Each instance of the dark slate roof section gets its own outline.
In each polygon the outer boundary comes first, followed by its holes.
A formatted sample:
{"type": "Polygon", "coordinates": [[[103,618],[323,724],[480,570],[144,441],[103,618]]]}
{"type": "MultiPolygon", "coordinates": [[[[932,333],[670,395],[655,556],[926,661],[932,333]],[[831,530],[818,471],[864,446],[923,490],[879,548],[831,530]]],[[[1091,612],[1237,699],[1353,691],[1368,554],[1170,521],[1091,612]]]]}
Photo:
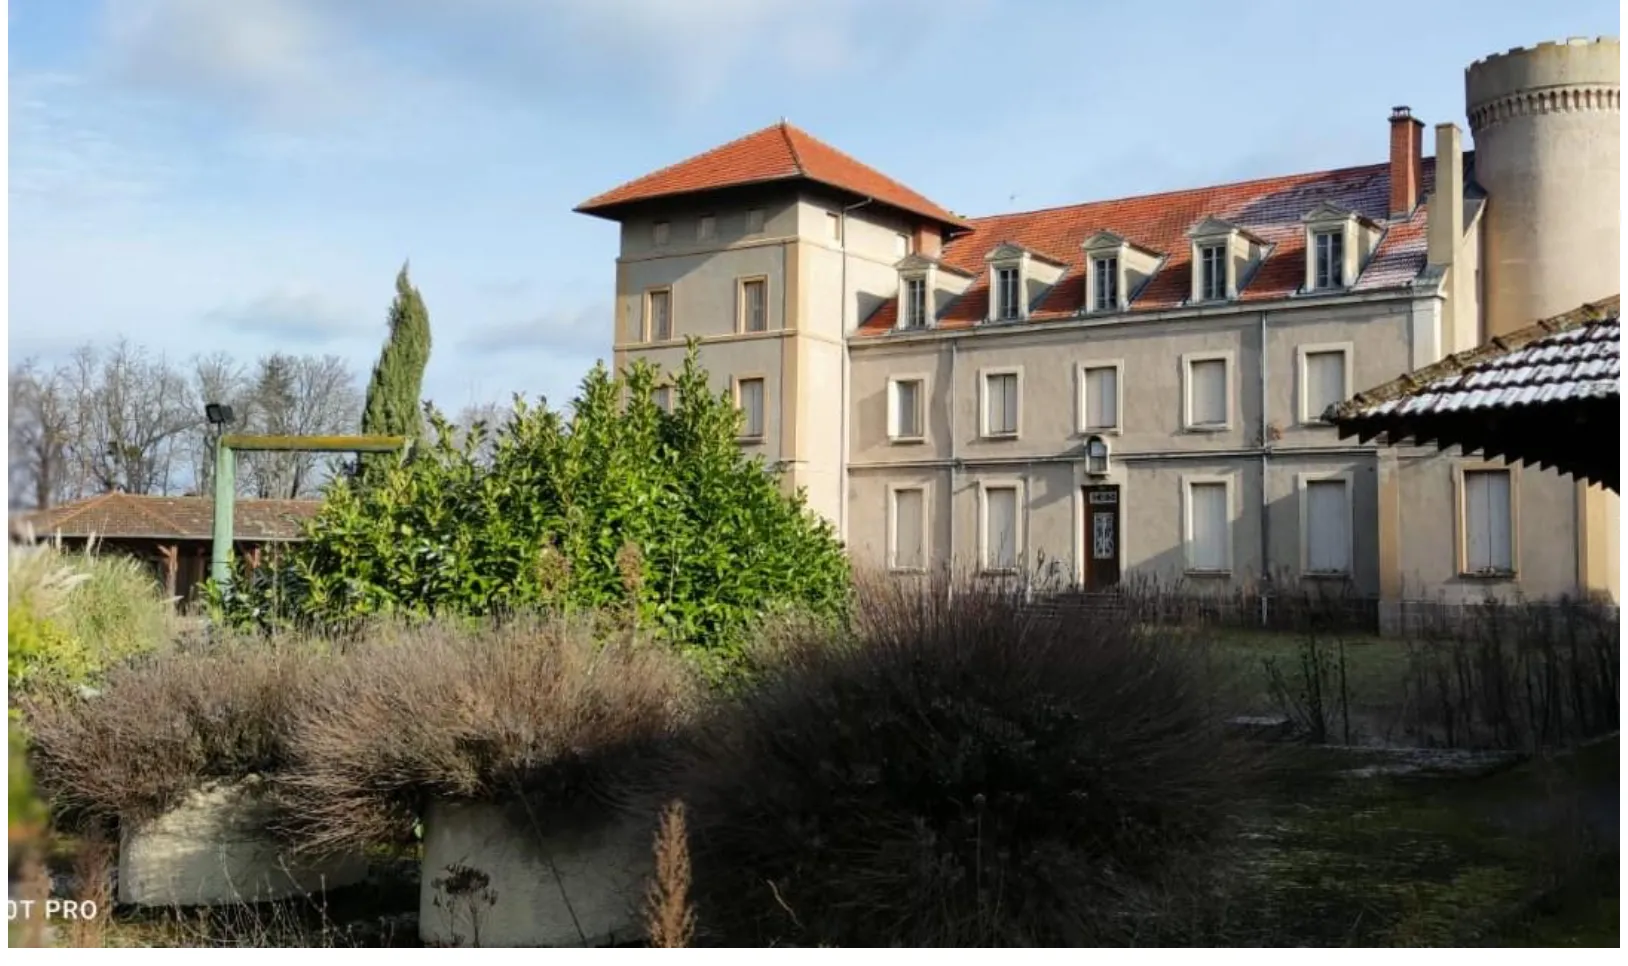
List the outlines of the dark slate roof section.
{"type": "Polygon", "coordinates": [[[1562,316],[1540,322],[1472,350],[1459,353],[1332,407],[1327,417],[1335,421],[1391,415],[1413,416],[1433,412],[1457,412],[1537,404],[1573,398],[1618,396],[1620,376],[1618,295],[1609,299],[1585,305],[1562,316]]]}
{"type": "Polygon", "coordinates": [[[1359,436],[1363,441],[1382,435],[1390,442],[1409,440],[1421,445],[1429,443],[1547,467],[1616,489],[1618,399],[1620,395],[1620,297],[1616,296],[1537,323],[1364,392],[1329,409],[1324,417],[1336,425],[1342,437],[1359,436]]]}

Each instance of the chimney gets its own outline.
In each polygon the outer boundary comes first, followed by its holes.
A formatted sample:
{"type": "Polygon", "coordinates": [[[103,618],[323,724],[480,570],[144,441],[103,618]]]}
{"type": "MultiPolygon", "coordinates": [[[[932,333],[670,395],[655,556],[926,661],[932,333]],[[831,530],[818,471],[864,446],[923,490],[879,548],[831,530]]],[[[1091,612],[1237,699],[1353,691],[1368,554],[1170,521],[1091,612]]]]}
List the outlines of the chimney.
{"type": "Polygon", "coordinates": [[[1391,218],[1405,218],[1411,214],[1419,202],[1422,162],[1422,122],[1412,117],[1409,106],[1393,107],[1390,117],[1390,198],[1389,213],[1391,218]]]}
{"type": "Polygon", "coordinates": [[[1449,122],[1435,125],[1435,156],[1434,187],[1429,204],[1427,247],[1429,265],[1452,266],[1464,229],[1464,189],[1461,133],[1456,124],[1449,122]]]}
{"type": "Polygon", "coordinates": [[[935,259],[940,257],[942,249],[942,238],[941,229],[937,226],[921,223],[916,226],[913,233],[913,251],[925,257],[935,259]]]}

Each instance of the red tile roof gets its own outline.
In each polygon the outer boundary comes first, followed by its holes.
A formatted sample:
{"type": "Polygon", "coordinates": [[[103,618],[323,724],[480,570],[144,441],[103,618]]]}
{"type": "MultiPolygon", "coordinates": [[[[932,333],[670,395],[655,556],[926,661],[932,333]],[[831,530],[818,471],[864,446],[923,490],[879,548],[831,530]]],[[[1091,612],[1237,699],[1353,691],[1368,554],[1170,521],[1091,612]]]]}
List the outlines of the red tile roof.
{"type": "MultiPolygon", "coordinates": [[[[189,540],[208,540],[212,537],[213,501],[207,497],[174,497],[109,493],[14,518],[11,523],[13,534],[31,528],[36,538],[47,539],[57,535],[70,538],[189,540]]],[[[315,516],[322,502],[311,500],[237,500],[234,504],[234,537],[242,541],[283,541],[304,539],[304,524],[315,516]]]]}
{"type": "Polygon", "coordinates": [[[623,205],[677,195],[779,181],[806,180],[836,188],[957,228],[965,228],[967,222],[911,189],[784,121],[634,180],[583,202],[575,211],[606,216],[623,205]]]}
{"type": "MultiPolygon", "coordinates": [[[[976,276],[974,283],[939,316],[938,328],[951,329],[973,326],[986,317],[990,285],[983,258],[1003,241],[1017,244],[1065,264],[1069,269],[1029,313],[1033,322],[1071,318],[1083,307],[1085,259],[1080,245],[1097,231],[1109,230],[1137,246],[1165,256],[1165,260],[1131,304],[1131,310],[1179,307],[1189,296],[1192,270],[1188,231],[1209,216],[1229,221],[1273,246],[1238,296],[1244,302],[1283,298],[1297,291],[1304,281],[1305,248],[1302,218],[1321,202],[1331,202],[1387,227],[1380,245],[1352,288],[1358,291],[1390,288],[1411,283],[1425,265],[1426,213],[1423,204],[1406,221],[1389,221],[1389,163],[1303,174],[1035,211],[969,219],[974,230],[947,243],[942,254],[943,263],[976,276]]],[[[860,335],[892,331],[898,306],[890,299],[859,327],[860,335]]],[[[1423,197],[1434,188],[1434,159],[1423,159],[1423,197]]]]}

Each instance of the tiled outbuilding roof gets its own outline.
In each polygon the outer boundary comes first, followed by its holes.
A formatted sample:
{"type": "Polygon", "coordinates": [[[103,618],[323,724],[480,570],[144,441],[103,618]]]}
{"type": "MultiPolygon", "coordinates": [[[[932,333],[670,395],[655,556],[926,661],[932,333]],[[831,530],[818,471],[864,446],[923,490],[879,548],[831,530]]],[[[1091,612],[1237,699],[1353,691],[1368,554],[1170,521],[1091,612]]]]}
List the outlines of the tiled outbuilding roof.
{"type": "MultiPolygon", "coordinates": [[[[213,500],[207,497],[173,497],[114,493],[109,493],[14,518],[10,524],[14,534],[28,527],[40,540],[58,536],[70,538],[180,540],[208,540],[212,538],[213,500]]],[[[234,539],[253,542],[291,541],[304,539],[304,524],[315,516],[322,502],[311,500],[239,500],[234,501],[234,539]]]]}
{"type": "Polygon", "coordinates": [[[1335,423],[1342,437],[1359,436],[1363,441],[1382,435],[1392,442],[1435,443],[1559,470],[1616,489],[1617,480],[1620,379],[1620,296],[1615,296],[1532,325],[1400,377],[1330,408],[1325,417],[1335,423]]]}
{"type": "Polygon", "coordinates": [[[965,228],[967,222],[911,189],[784,121],[641,177],[585,201],[574,210],[582,213],[605,215],[626,205],[667,197],[779,181],[806,180],[846,191],[932,220],[953,228],[965,228]]]}
{"type": "MultiPolygon", "coordinates": [[[[988,315],[989,282],[983,258],[1002,241],[1016,244],[1068,266],[1066,272],[1029,311],[1030,322],[1073,318],[1085,305],[1083,242],[1100,231],[1112,232],[1134,245],[1165,258],[1153,276],[1129,302],[1131,311],[1180,307],[1191,293],[1192,271],[1189,231],[1207,218],[1224,219],[1271,246],[1253,275],[1243,280],[1238,299],[1245,302],[1279,299],[1296,293],[1305,281],[1305,215],[1322,203],[1330,203],[1384,226],[1383,239],[1350,290],[1361,292],[1411,285],[1426,264],[1426,206],[1421,203],[1407,219],[1389,219],[1390,164],[1382,164],[1287,176],[1035,211],[970,218],[973,230],[948,242],[941,258],[946,264],[977,276],[973,284],[938,316],[937,329],[973,327],[988,315]]],[[[898,307],[890,299],[859,327],[860,334],[881,334],[894,329],[898,307]]],[[[1434,158],[1422,161],[1422,198],[1434,189],[1434,158]]],[[[1465,153],[1466,184],[1471,183],[1472,153],[1465,153]]]]}

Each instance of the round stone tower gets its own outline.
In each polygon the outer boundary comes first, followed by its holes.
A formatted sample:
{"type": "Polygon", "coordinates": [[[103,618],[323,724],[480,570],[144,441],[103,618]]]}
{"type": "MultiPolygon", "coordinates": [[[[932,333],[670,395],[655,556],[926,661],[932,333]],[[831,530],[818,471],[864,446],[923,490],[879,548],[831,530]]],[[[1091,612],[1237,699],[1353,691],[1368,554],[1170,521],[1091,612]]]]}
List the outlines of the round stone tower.
{"type": "Polygon", "coordinates": [[[1469,128],[1474,140],[1474,178],[1486,191],[1482,288],[1487,339],[1619,292],[1619,202],[1620,80],[1619,41],[1615,38],[1575,38],[1489,56],[1466,68],[1466,97],[1469,128]]]}

